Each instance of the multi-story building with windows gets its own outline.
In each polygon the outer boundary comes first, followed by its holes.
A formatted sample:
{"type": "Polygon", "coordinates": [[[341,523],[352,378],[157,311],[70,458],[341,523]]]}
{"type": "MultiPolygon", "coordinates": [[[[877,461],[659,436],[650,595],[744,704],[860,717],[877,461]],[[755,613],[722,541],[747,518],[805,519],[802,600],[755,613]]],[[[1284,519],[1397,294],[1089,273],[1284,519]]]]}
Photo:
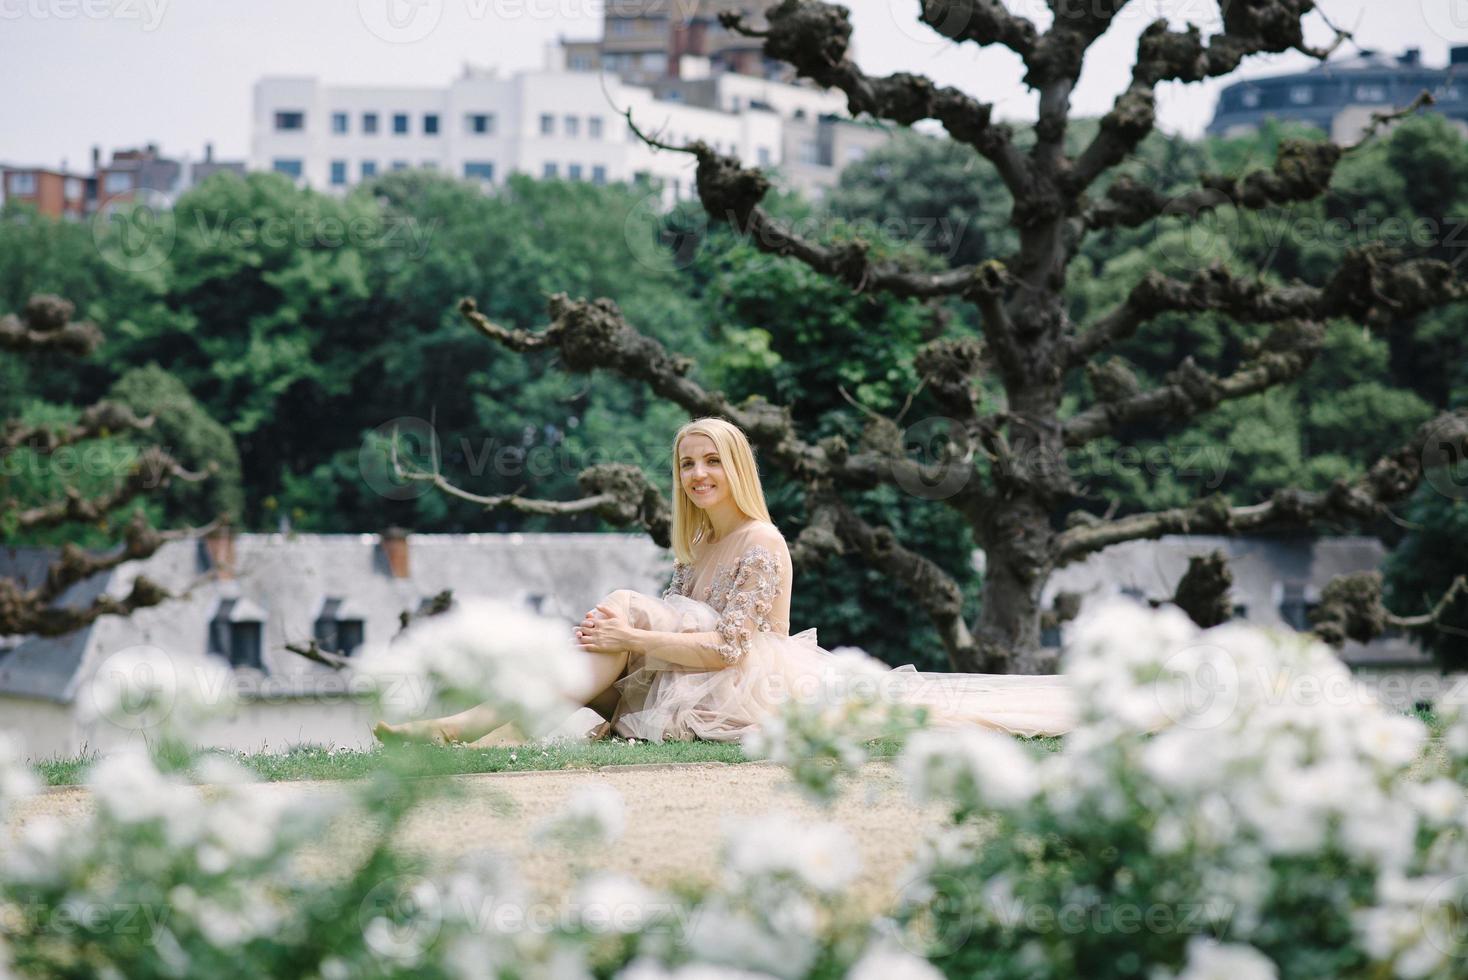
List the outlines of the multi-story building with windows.
{"type": "Polygon", "coordinates": [[[0,168],[0,199],[33,207],[41,214],[54,218],[80,218],[90,212],[95,196],[95,179],[64,170],[35,167],[8,167],[0,168]]]}
{"type": "Polygon", "coordinates": [[[362,181],[394,169],[429,168],[489,185],[501,184],[510,173],[596,182],[627,181],[643,175],[659,182],[669,201],[692,194],[695,163],[690,155],[653,149],[635,135],[623,114],[628,111],[638,128],[674,145],[700,140],[748,165],[778,170],[787,185],[815,195],[835,183],[841,167],[887,137],[882,131],[838,119],[843,99],[815,89],[730,73],[706,77],[684,89],[671,82],[656,88],[631,85],[613,76],[573,71],[556,65],[503,78],[494,72],[469,70],[444,88],[329,86],[314,78],[265,78],[255,86],[251,166],[278,172],[317,188],[343,191],[362,181]]]}
{"type": "Polygon", "coordinates": [[[750,26],[758,30],[766,27],[762,3],[751,0],[613,0],[605,6],[602,39],[563,42],[567,66],[574,71],[605,71],[635,84],[649,84],[663,79],[685,77],[684,71],[702,59],[713,73],[728,72],[783,81],[794,81],[791,65],[764,57],[761,40],[726,30],[718,21],[721,12],[741,12],[750,26]]]}
{"type": "Polygon", "coordinates": [[[1424,89],[1432,94],[1436,103],[1425,111],[1440,112],[1468,132],[1468,58],[1468,45],[1452,48],[1449,66],[1436,68],[1423,65],[1418,48],[1394,57],[1367,50],[1353,57],[1325,62],[1307,71],[1241,81],[1222,89],[1214,116],[1206,131],[1211,135],[1235,135],[1252,131],[1268,118],[1301,122],[1323,129],[1337,143],[1355,142],[1376,113],[1410,104],[1424,89]]]}

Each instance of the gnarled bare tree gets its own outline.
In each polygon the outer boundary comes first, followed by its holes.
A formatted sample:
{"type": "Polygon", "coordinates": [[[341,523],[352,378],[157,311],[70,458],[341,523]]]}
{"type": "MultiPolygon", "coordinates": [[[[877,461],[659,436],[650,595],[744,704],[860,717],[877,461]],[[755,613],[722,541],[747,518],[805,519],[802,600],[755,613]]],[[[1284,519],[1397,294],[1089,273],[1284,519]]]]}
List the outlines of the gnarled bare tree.
{"type": "MultiPolygon", "coordinates": [[[[929,119],[994,165],[1008,191],[1019,251],[935,274],[879,258],[859,239],[832,246],[803,237],[761,206],[771,184],[765,174],[700,142],[675,146],[644,136],[650,144],[696,157],[696,193],[709,216],[742,230],[756,246],[862,290],[923,299],[956,298],[977,307],[983,339],[939,335],[922,349],[915,364],[946,416],[950,459],[925,464],[904,452],[904,433],[891,419],[871,418],[859,449],[837,438],[810,442],[797,431],[788,410],[759,399],[739,404],[689,378],[691,363],[639,332],[608,299],[552,298],[546,328],[532,332],[493,324],[467,299],[461,311],[482,334],[514,351],[554,349],[570,371],[607,370],[641,383],[695,415],[722,415],[743,427],[766,461],[805,485],[808,519],[793,548],[798,563],[856,554],[906,587],[937,626],[956,670],[1002,672],[1043,670],[1041,590],[1052,570],[1115,543],[1183,531],[1227,534],[1317,524],[1371,524],[1420,484],[1426,452],[1441,445],[1468,449],[1468,411],[1444,414],[1363,474],[1318,493],[1283,487],[1262,503],[1236,507],[1223,497],[1202,498],[1189,506],[1110,519],[1081,514],[1064,527],[1054,521],[1079,495],[1064,456],[1139,420],[1175,423],[1299,377],[1324,345],[1328,320],[1347,319],[1379,331],[1468,294],[1446,263],[1404,257],[1374,244],[1354,249],[1329,283],[1272,285],[1213,267],[1184,280],[1154,271],[1140,279],[1119,306],[1090,323],[1072,322],[1066,300],[1067,270],[1088,234],[1159,221],[1189,222],[1217,208],[1260,209],[1318,198],[1349,147],[1306,140],[1285,140],[1272,167],[1232,178],[1206,177],[1195,191],[1172,199],[1135,180],[1112,173],[1155,127],[1155,88],[1164,81],[1196,82],[1229,74],[1251,55],[1295,51],[1323,60],[1331,51],[1306,45],[1302,21],[1314,10],[1312,0],[1233,0],[1221,4],[1222,30],[1210,37],[1157,20],[1141,33],[1130,82],[1079,153],[1065,146],[1071,99],[1087,50],[1112,24],[1129,0],[1049,0],[1054,20],[1044,31],[997,0],[920,0],[913,16],[957,42],[1007,47],[1023,60],[1040,105],[1031,140],[1022,142],[980,99],[912,73],[869,76],[849,56],[851,25],[846,8],[813,0],[786,0],[767,9],[763,28],[749,27],[738,13],[720,16],[726,27],[761,39],[765,55],[792,64],[802,78],[845,94],[851,114],[906,126],[929,119]],[[848,494],[893,482],[956,509],[987,556],[980,616],[967,623],[959,586],[940,567],[852,510],[848,494]],[[1241,323],[1271,325],[1264,340],[1247,344],[1245,362],[1221,374],[1185,357],[1160,385],[1145,388],[1111,349],[1152,318],[1175,311],[1219,313],[1241,323]],[[1072,372],[1085,372],[1097,397],[1077,412],[1062,413],[1062,395],[1072,372]],[[999,412],[984,412],[975,381],[992,369],[1007,400],[999,412]]],[[[604,480],[592,480],[598,508],[667,535],[651,520],[644,487],[623,480],[624,501],[604,480]]],[[[1218,611],[1197,580],[1189,583],[1180,604],[1208,618],[1218,611]]],[[[486,506],[519,506],[519,499],[497,498],[486,506]]]]}
{"type": "MultiPolygon", "coordinates": [[[[128,615],[137,609],[155,605],[170,597],[170,592],[142,575],[136,578],[129,593],[121,598],[102,594],[84,606],[62,606],[58,602],[70,586],[129,561],[148,558],[167,540],[201,532],[195,529],[161,531],[152,527],[139,507],[125,526],[123,544],[105,553],[92,553],[70,542],[34,581],[0,576],[0,634],[57,636],[79,630],[103,615],[128,615]]],[[[162,448],[149,447],[140,452],[111,489],[89,498],[73,487],[61,499],[28,508],[12,498],[0,504],[0,523],[7,539],[71,523],[97,523],[142,494],[162,491],[174,479],[195,482],[209,475],[187,471],[162,448]]],[[[0,350],[17,354],[52,352],[79,357],[89,355],[104,340],[101,331],[92,322],[72,320],[74,305],[56,296],[36,295],[21,312],[0,318],[0,350]]],[[[13,418],[0,423],[0,460],[25,448],[42,457],[84,441],[122,433],[146,431],[155,423],[151,415],[140,419],[125,405],[104,400],[84,408],[77,423],[66,425],[29,425],[13,418]]]]}

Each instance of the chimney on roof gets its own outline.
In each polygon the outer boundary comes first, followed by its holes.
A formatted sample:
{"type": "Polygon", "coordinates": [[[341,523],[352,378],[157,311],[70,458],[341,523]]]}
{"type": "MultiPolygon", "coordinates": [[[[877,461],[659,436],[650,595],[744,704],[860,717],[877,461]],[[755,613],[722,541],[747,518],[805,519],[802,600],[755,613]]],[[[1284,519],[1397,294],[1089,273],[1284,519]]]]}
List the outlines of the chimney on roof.
{"type": "Polygon", "coordinates": [[[1450,48],[1450,65],[1455,66],[1464,64],[1468,64],[1468,45],[1458,45],[1450,48]]]}
{"type": "Polygon", "coordinates": [[[100,146],[94,145],[91,152],[92,166],[93,174],[100,168],[101,158],[100,146]]]}
{"type": "Polygon", "coordinates": [[[149,156],[156,157],[158,152],[158,144],[152,142],[146,143],[146,150],[149,156]]]}
{"type": "Polygon", "coordinates": [[[1415,66],[1420,64],[1421,60],[1421,49],[1417,47],[1410,47],[1398,58],[1399,64],[1406,66],[1415,66]]]}
{"type": "Polygon", "coordinates": [[[212,142],[206,142],[205,147],[205,154],[204,161],[207,163],[213,163],[213,152],[214,150],[212,142]]]}
{"type": "Polygon", "coordinates": [[[203,536],[201,557],[205,559],[206,570],[210,571],[216,579],[226,580],[234,578],[235,568],[235,543],[233,526],[227,524],[221,524],[203,536]]]}
{"type": "Polygon", "coordinates": [[[379,539],[392,578],[405,579],[409,577],[408,530],[394,525],[380,532],[379,539]]]}

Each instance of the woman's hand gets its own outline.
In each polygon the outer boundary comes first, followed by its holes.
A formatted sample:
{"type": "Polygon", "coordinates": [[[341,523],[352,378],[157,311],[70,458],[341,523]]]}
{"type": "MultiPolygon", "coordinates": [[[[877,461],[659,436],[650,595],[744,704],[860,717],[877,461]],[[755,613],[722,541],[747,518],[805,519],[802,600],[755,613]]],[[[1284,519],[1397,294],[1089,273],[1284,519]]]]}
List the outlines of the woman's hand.
{"type": "Polygon", "coordinates": [[[640,652],[639,642],[641,631],[630,626],[626,620],[604,604],[598,604],[586,617],[576,629],[576,638],[582,649],[595,653],[640,652]],[[595,615],[600,612],[600,619],[595,615]]]}

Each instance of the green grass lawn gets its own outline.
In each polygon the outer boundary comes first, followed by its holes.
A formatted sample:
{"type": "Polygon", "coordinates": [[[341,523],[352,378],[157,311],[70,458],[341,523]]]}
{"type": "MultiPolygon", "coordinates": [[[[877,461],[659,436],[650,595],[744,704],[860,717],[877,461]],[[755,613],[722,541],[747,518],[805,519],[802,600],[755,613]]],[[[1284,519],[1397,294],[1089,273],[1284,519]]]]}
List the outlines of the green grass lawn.
{"type": "MultiPolygon", "coordinates": [[[[618,741],[566,742],[538,745],[476,749],[422,745],[368,750],[303,747],[285,753],[227,754],[266,781],[353,779],[367,777],[391,761],[422,776],[576,769],[593,769],[609,765],[721,762],[732,764],[750,762],[738,744],[699,741],[654,743],[618,741]]],[[[41,762],[36,769],[47,786],[62,786],[83,783],[93,756],[41,762]]],[[[873,758],[890,758],[899,750],[896,741],[873,741],[868,747],[873,758]]],[[[1040,752],[1053,751],[1061,744],[1058,738],[1022,739],[1040,752]]]]}
{"type": "MultiPolygon", "coordinates": [[[[365,777],[386,766],[390,759],[423,776],[596,768],[612,765],[718,762],[734,764],[750,762],[738,744],[699,741],[654,743],[618,741],[562,742],[540,745],[475,749],[423,745],[367,750],[302,747],[285,753],[227,754],[267,781],[355,779],[365,777]]],[[[37,772],[48,786],[82,784],[94,755],[68,759],[50,760],[37,764],[37,772]]],[[[1441,722],[1429,711],[1411,713],[1428,725],[1431,740],[1418,767],[1418,775],[1434,774],[1441,769],[1441,722]]],[[[1036,754],[1057,751],[1063,742],[1060,737],[1021,738],[1036,754]]],[[[896,741],[881,740],[868,744],[873,758],[890,758],[899,750],[896,741]]]]}

